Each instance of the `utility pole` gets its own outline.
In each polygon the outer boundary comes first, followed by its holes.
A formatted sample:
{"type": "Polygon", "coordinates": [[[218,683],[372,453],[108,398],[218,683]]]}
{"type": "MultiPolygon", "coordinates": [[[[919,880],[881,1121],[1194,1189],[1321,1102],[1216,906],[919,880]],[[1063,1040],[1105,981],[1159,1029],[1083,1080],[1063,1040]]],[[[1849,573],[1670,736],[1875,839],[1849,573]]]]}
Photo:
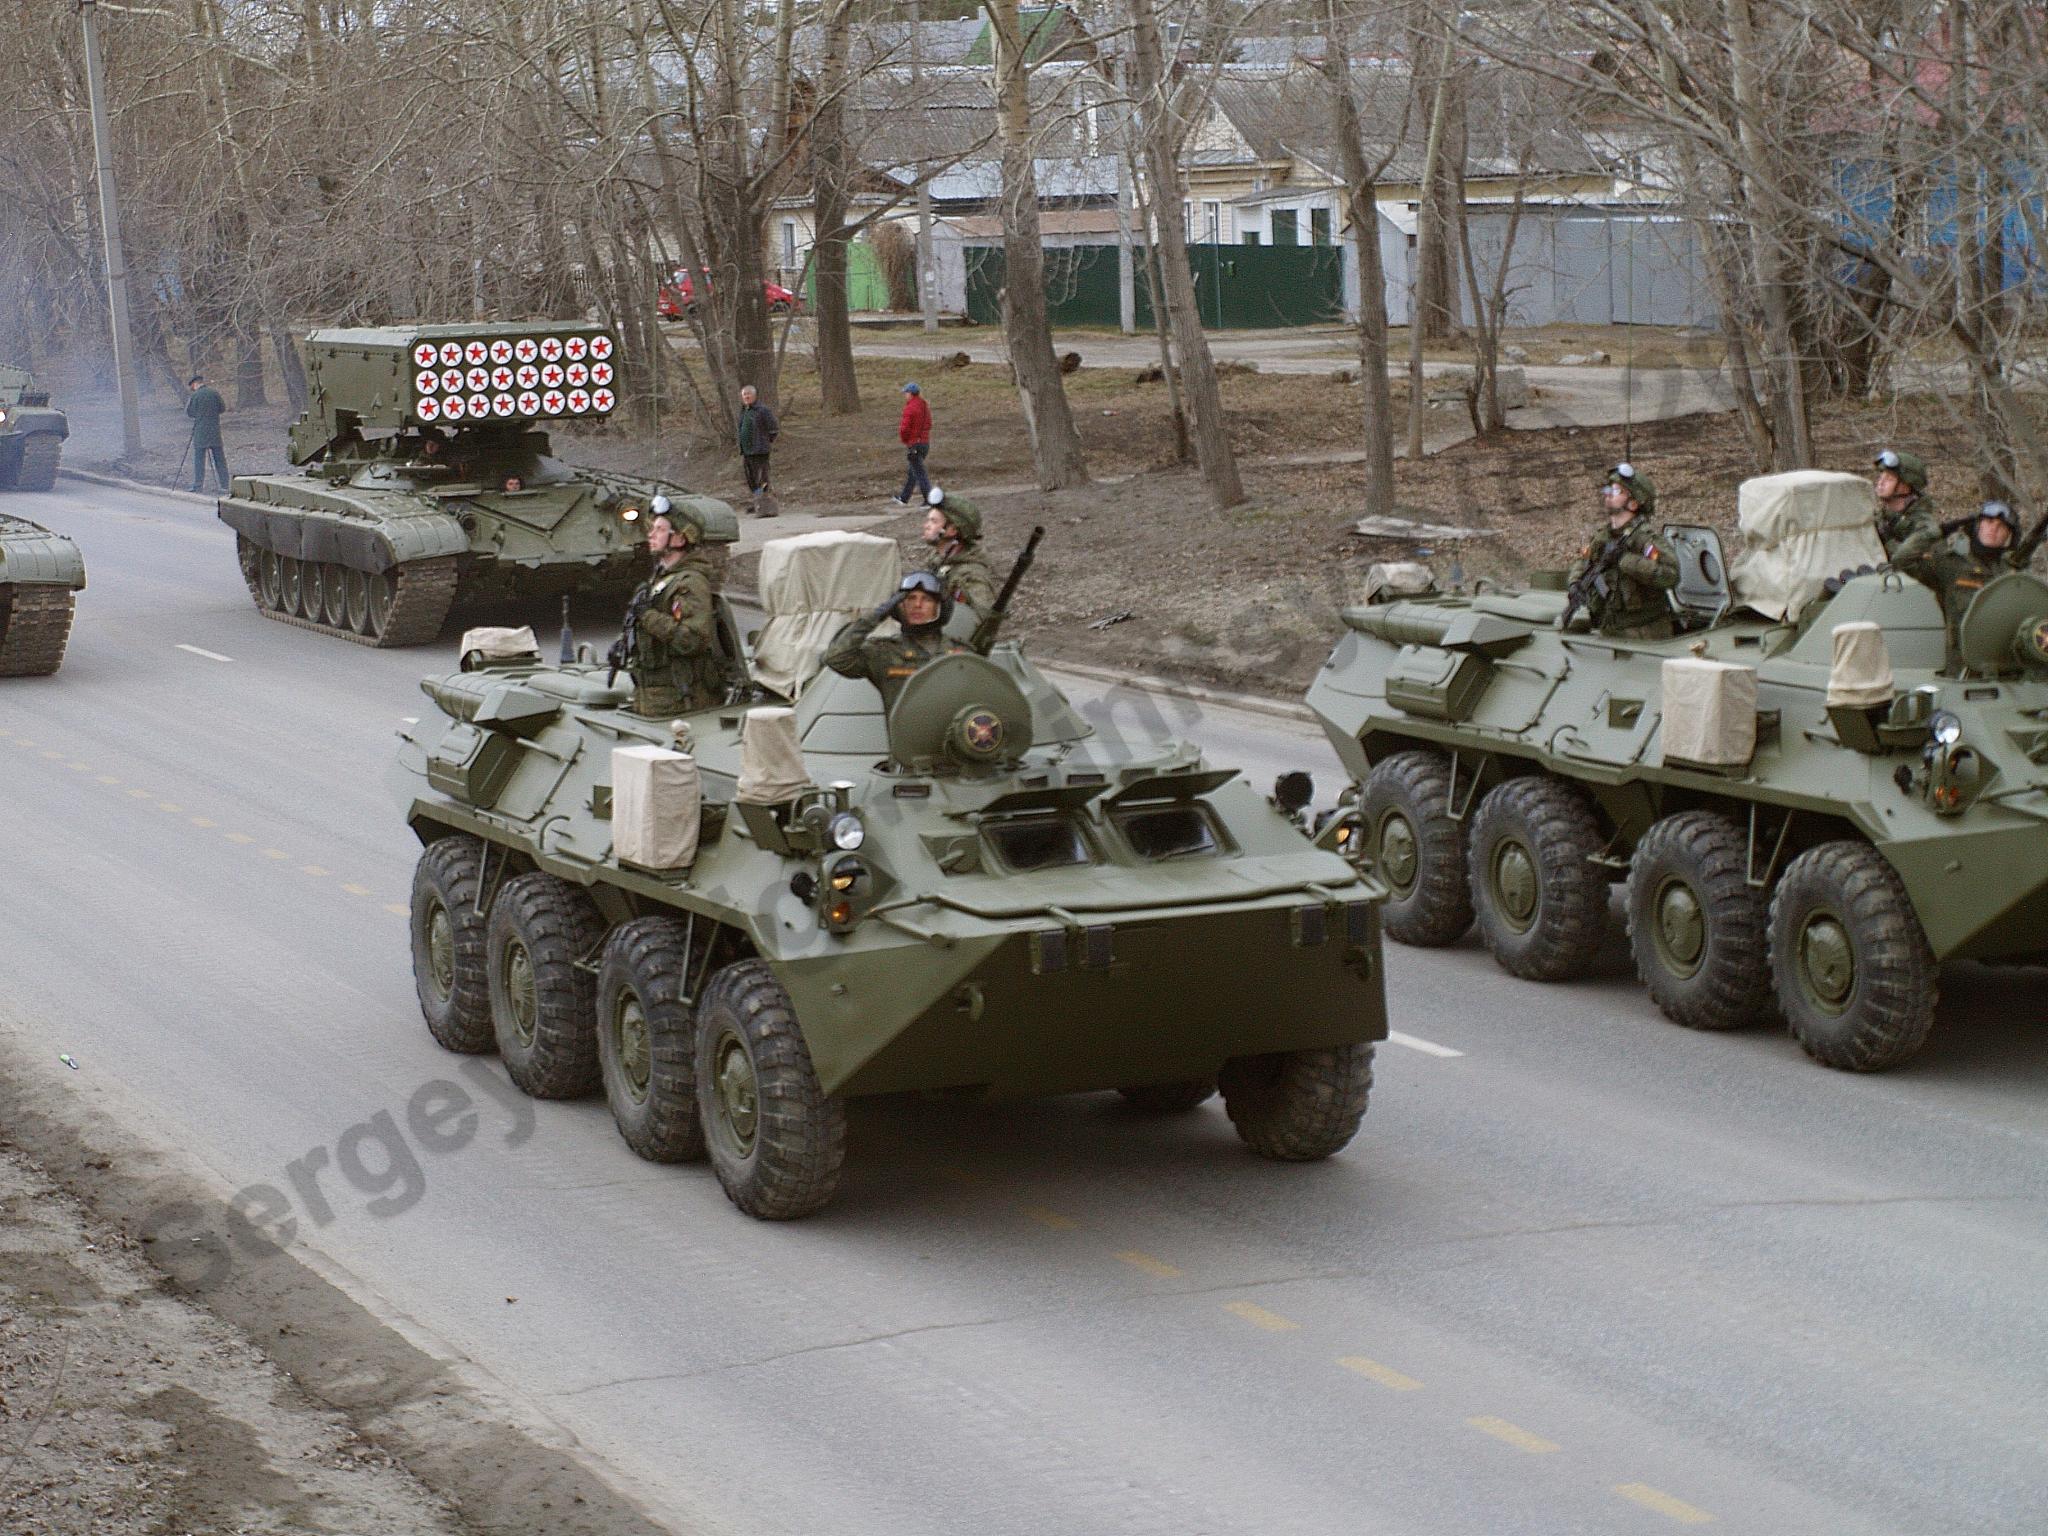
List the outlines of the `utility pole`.
{"type": "MultiPolygon", "coordinates": [[[[918,231],[916,249],[916,264],[923,330],[935,334],[939,327],[935,271],[933,267],[932,231],[932,204],[928,178],[920,168],[917,190],[918,231]]],[[[915,111],[923,112],[921,89],[921,21],[919,0],[910,0],[910,75],[915,111]]]]}
{"type": "Polygon", "coordinates": [[[86,57],[88,93],[96,158],[96,172],[108,284],[113,355],[123,421],[124,459],[132,463],[140,457],[142,445],[130,336],[125,261],[120,232],[118,200],[113,174],[112,149],[104,102],[103,74],[96,24],[95,0],[79,0],[86,57]]]}

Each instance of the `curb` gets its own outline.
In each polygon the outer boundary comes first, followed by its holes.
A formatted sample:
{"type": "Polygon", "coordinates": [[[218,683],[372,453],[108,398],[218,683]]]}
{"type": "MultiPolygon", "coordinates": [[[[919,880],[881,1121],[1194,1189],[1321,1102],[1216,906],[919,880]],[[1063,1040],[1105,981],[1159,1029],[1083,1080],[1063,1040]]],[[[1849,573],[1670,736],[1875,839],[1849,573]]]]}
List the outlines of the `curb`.
{"type": "Polygon", "coordinates": [[[217,499],[207,495],[169,487],[155,485],[112,474],[60,466],[60,476],[105,486],[171,498],[213,508],[217,499]]]}

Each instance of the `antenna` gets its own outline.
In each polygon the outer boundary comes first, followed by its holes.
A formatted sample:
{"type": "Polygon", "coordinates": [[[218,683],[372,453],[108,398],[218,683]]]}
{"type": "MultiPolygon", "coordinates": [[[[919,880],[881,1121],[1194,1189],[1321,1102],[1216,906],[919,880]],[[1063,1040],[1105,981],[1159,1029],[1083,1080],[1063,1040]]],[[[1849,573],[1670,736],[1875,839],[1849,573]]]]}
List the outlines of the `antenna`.
{"type": "Polygon", "coordinates": [[[1634,261],[1638,226],[1631,225],[1627,245],[1627,289],[1625,355],[1625,396],[1624,461],[1633,461],[1632,433],[1633,413],[1635,319],[1634,314],[1634,261]]]}
{"type": "Polygon", "coordinates": [[[570,596],[564,593],[561,602],[561,627],[559,653],[559,662],[564,665],[572,664],[575,659],[574,643],[570,621],[570,596]]]}

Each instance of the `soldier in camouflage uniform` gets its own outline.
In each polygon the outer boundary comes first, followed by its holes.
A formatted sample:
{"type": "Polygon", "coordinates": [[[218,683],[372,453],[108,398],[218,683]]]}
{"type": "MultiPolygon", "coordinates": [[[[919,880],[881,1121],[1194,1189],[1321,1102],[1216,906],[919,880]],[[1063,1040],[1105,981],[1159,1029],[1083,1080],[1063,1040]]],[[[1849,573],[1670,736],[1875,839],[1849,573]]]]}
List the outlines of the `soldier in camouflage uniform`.
{"type": "Polygon", "coordinates": [[[655,571],[636,591],[627,611],[635,632],[631,671],[635,687],[634,712],[659,718],[705,709],[721,703],[737,675],[719,644],[715,599],[722,581],[725,551],[703,543],[705,530],[695,513],[657,494],[649,505],[648,549],[655,557],[655,571]]]}
{"type": "Polygon", "coordinates": [[[977,619],[988,614],[995,604],[997,585],[980,547],[983,528],[979,511],[967,499],[935,487],[927,494],[928,508],[923,527],[923,540],[931,549],[924,566],[940,578],[943,595],[971,610],[977,619]]]}
{"type": "Polygon", "coordinates": [[[1877,470],[1875,492],[1880,508],[1876,526],[1890,564],[1901,568],[1942,548],[1945,539],[1934,499],[1927,495],[1928,472],[1925,460],[1907,451],[1884,449],[1872,461],[1877,470]]]}
{"type": "Polygon", "coordinates": [[[1587,545],[1570,573],[1573,585],[1594,569],[1605,573],[1606,596],[1595,594],[1586,604],[1590,618],[1601,634],[1614,638],[1663,639],[1674,634],[1673,612],[1667,594],[1680,583],[1680,572],[1674,553],[1657,542],[1648,515],[1655,508],[1655,487],[1626,462],[1609,472],[1602,494],[1608,518],[1608,530],[1601,546],[1587,545]]]}
{"type": "Polygon", "coordinates": [[[1986,501],[1971,526],[1967,548],[1960,550],[1939,539],[1909,567],[1909,573],[1933,589],[1943,606],[1951,658],[1956,654],[1960,621],[1979,591],[2000,575],[2027,568],[2032,551],[2019,549],[2020,525],[2016,512],[2003,500],[1986,501]]]}
{"type": "Polygon", "coordinates": [[[931,660],[943,655],[968,652],[970,648],[945,637],[942,627],[951,614],[952,602],[944,593],[938,576],[922,570],[905,574],[895,595],[871,612],[849,623],[837,636],[824,664],[842,675],[871,681],[882,694],[885,711],[893,706],[906,681],[931,660]],[[899,635],[872,639],[873,631],[889,618],[897,618],[902,630],[899,635]]]}

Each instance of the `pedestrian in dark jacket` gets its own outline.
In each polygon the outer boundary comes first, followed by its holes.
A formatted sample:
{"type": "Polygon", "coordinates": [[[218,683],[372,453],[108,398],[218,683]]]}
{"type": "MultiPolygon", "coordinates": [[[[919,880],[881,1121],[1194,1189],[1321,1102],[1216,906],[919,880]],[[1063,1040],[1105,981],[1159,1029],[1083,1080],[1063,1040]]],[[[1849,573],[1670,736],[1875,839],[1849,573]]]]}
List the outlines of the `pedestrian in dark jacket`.
{"type": "Polygon", "coordinates": [[[203,376],[195,374],[188,381],[188,400],[185,413],[191,420],[192,493],[203,489],[206,456],[210,453],[222,493],[229,489],[229,481],[220,422],[226,404],[219,392],[206,383],[203,376]]]}
{"type": "Polygon", "coordinates": [[[899,426],[899,438],[906,450],[907,468],[906,478],[901,492],[891,500],[898,506],[911,505],[914,494],[920,505],[932,487],[925,466],[931,431],[931,413],[918,384],[913,381],[901,387],[906,398],[899,426]]]}
{"type": "Polygon", "coordinates": [[[741,408],[737,424],[737,442],[745,464],[750,500],[750,513],[764,516],[776,515],[776,506],[771,493],[769,480],[770,450],[779,433],[779,421],[770,407],[758,403],[756,387],[747,384],[740,391],[741,408]]]}

